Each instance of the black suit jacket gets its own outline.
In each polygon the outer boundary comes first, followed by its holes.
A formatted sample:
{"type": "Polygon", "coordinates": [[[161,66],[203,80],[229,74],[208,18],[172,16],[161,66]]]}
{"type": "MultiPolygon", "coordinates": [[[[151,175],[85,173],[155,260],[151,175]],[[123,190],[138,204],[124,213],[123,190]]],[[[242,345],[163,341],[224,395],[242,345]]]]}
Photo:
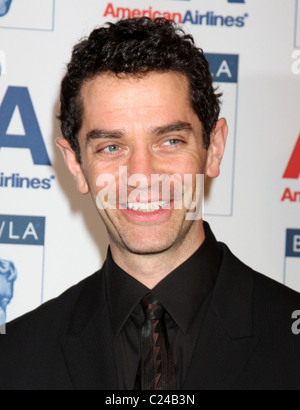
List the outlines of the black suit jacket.
{"type": "MultiPolygon", "coordinates": [[[[300,389],[300,337],[292,333],[292,313],[300,308],[300,295],[253,271],[234,257],[226,246],[222,244],[224,252],[223,262],[210,304],[200,328],[200,334],[194,355],[183,389],[187,390],[296,389],[300,389]]],[[[100,271],[69,290],[58,298],[8,325],[6,336],[0,336],[0,389],[61,390],[118,390],[116,365],[113,348],[112,332],[105,290],[104,275],[100,271]]]]}

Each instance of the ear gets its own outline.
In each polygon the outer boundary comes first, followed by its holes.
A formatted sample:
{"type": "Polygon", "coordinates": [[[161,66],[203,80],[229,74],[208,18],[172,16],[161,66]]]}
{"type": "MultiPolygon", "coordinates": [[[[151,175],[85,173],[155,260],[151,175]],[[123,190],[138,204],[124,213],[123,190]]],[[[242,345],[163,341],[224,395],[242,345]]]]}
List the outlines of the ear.
{"type": "Polygon", "coordinates": [[[64,158],[66,164],[69,170],[76,182],[78,191],[82,194],[85,195],[89,193],[89,188],[84,174],[81,165],[78,161],[75,153],[66,139],[62,138],[58,138],[56,141],[56,145],[60,150],[64,158]]]}
{"type": "Polygon", "coordinates": [[[218,121],[216,126],[212,133],[210,146],[208,150],[208,155],[206,169],[206,175],[211,178],[215,178],[219,176],[220,172],[220,167],[223,157],[225,149],[228,133],[228,128],[226,119],[223,118],[218,121]]]}

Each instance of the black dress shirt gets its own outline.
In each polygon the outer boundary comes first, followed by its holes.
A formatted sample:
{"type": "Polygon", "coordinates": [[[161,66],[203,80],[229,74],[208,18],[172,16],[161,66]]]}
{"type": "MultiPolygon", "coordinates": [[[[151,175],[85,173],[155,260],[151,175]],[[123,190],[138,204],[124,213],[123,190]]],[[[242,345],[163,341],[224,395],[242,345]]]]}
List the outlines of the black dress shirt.
{"type": "MultiPolygon", "coordinates": [[[[173,352],[176,372],[178,389],[182,388],[190,365],[204,314],[208,306],[221,264],[223,255],[222,248],[216,240],[208,224],[204,222],[205,234],[205,240],[201,247],[185,262],[170,274],[151,291],[158,299],[167,312],[165,319],[171,348],[173,352]]],[[[144,315],[140,303],[141,299],[148,293],[149,289],[122,270],[114,261],[109,248],[104,268],[106,279],[106,287],[112,327],[114,335],[114,344],[118,376],[119,390],[132,390],[133,388],[140,358],[140,342],[141,330],[144,320],[144,315]]]]}

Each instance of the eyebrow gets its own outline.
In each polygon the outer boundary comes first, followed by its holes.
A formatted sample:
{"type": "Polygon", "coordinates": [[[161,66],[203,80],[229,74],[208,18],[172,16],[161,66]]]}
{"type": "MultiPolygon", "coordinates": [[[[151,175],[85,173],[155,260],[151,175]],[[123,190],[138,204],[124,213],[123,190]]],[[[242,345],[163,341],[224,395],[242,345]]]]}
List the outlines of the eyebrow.
{"type": "MultiPolygon", "coordinates": [[[[151,135],[159,136],[176,132],[181,132],[183,131],[190,132],[194,129],[190,123],[180,121],[162,126],[154,127],[149,129],[151,135]]],[[[125,130],[120,129],[118,130],[106,130],[96,129],[89,132],[86,137],[86,143],[88,144],[91,140],[112,139],[119,139],[125,136],[126,133],[125,130]]]]}
{"type": "Polygon", "coordinates": [[[96,129],[89,132],[86,137],[86,143],[88,144],[91,140],[106,139],[117,139],[121,138],[125,135],[125,131],[121,130],[106,130],[96,129]]]}
{"type": "Polygon", "coordinates": [[[156,127],[151,129],[151,133],[157,136],[160,136],[166,134],[185,131],[191,132],[193,129],[192,125],[189,123],[178,121],[178,122],[170,124],[163,126],[156,127]]]}

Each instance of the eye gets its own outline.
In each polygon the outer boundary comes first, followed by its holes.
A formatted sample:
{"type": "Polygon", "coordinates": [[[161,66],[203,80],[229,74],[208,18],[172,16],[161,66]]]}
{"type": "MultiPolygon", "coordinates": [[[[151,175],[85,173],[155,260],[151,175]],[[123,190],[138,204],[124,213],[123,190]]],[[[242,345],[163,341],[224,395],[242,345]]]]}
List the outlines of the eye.
{"type": "Polygon", "coordinates": [[[177,139],[172,139],[165,141],[163,144],[163,146],[176,146],[182,143],[182,141],[177,139]]]}
{"type": "Polygon", "coordinates": [[[110,145],[106,147],[101,150],[102,152],[112,154],[118,152],[121,148],[117,145],[110,145]]]}

